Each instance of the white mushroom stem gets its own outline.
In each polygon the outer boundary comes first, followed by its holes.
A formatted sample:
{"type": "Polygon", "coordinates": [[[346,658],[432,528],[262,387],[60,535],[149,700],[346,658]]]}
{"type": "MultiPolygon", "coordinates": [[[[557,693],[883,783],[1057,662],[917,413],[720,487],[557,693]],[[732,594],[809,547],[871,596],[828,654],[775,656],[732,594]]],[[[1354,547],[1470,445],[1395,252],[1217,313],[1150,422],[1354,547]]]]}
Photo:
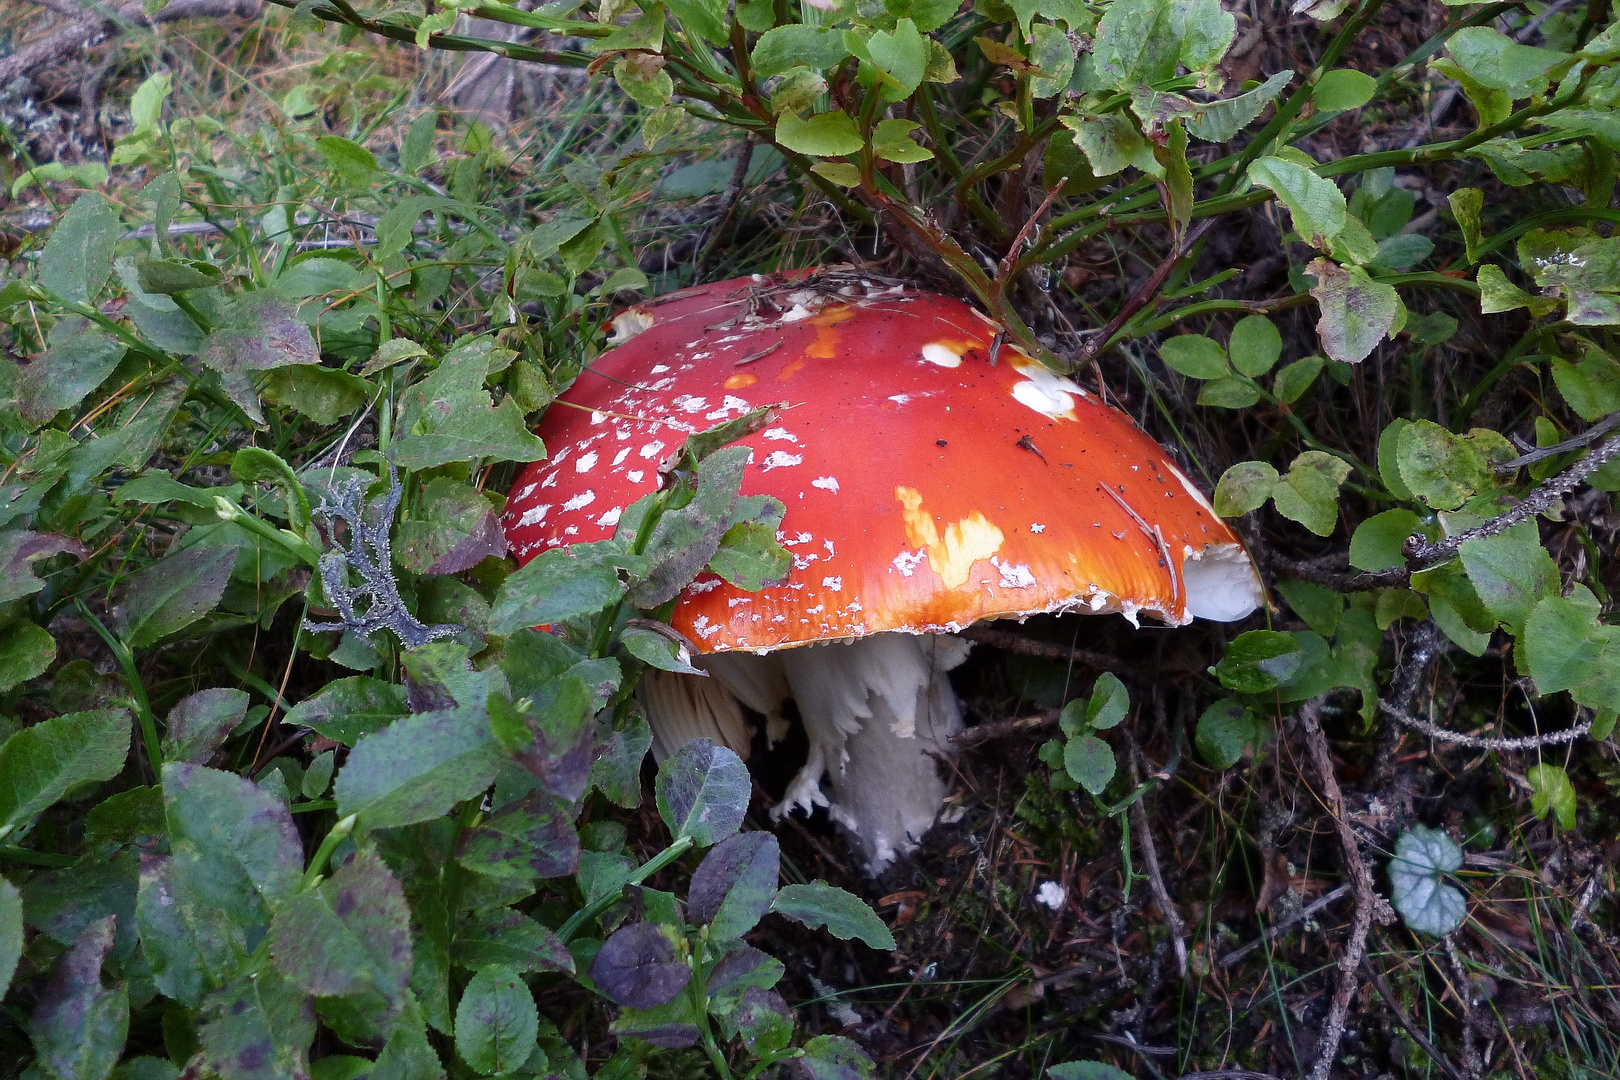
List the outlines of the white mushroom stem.
{"type": "Polygon", "coordinates": [[[878,874],[898,856],[911,851],[939,815],[948,791],[938,766],[952,755],[951,737],[961,729],[961,708],[945,674],[965,660],[970,644],[953,635],[887,633],[847,642],[808,646],[760,656],[732,652],[699,659],[710,679],[649,671],[640,691],[653,730],[655,754],[663,755],[702,735],[746,754],[747,732],[739,736],[730,718],[741,715],[737,701],[779,723],[784,701],[794,698],[810,743],[807,762],[791,783],[775,815],[822,805],[851,833],[869,873],[878,874]],[[733,697],[729,711],[717,698],[718,692],[733,697]],[[674,683],[701,684],[701,688],[677,688],[674,683]]]}

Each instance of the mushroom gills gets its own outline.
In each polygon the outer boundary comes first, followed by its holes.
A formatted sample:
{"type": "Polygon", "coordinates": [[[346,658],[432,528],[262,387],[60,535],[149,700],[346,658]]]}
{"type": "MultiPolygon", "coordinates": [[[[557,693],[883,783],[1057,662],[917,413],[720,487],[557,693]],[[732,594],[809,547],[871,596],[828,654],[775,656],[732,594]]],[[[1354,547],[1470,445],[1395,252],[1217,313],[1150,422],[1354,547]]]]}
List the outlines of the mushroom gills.
{"type": "Polygon", "coordinates": [[[694,662],[710,673],[710,679],[651,671],[643,680],[641,694],[654,735],[654,751],[660,758],[702,735],[747,754],[747,724],[731,724],[740,702],[766,717],[768,735],[789,696],[796,702],[809,742],[808,760],[791,782],[773,817],[822,805],[849,832],[869,874],[879,874],[897,857],[911,851],[939,816],[948,790],[939,770],[939,759],[952,757],[951,737],[962,729],[961,706],[945,674],[965,660],[971,644],[957,636],[883,633],[852,641],[810,645],[761,656],[735,652],[700,657],[694,662]],[[676,681],[704,685],[700,690],[671,687],[676,681]],[[715,700],[722,692],[733,699],[729,709],[715,700]]]}

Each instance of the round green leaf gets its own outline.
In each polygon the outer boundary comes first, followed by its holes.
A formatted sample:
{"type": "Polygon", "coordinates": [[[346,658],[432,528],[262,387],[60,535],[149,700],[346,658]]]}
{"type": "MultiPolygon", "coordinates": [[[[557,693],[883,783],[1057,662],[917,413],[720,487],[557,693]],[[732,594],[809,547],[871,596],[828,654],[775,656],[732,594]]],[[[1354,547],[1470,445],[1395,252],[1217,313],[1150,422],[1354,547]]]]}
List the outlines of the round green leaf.
{"type": "Polygon", "coordinates": [[[1277,470],[1266,462],[1246,461],[1231,466],[1222,476],[1216,487],[1213,499],[1214,510],[1222,517],[1237,517],[1259,508],[1270,498],[1279,478],[1277,470]]]}
{"type": "Polygon", "coordinates": [[[1466,901],[1462,893],[1442,880],[1443,875],[1457,870],[1463,863],[1462,849],[1443,831],[1417,825],[1398,837],[1388,871],[1392,888],[1391,899],[1394,907],[1412,930],[1436,936],[1443,936],[1460,927],[1466,915],[1466,901]]]}
{"type": "Polygon", "coordinates": [[[1373,77],[1353,69],[1337,69],[1325,73],[1318,82],[1311,97],[1318,108],[1324,111],[1341,111],[1359,108],[1371,100],[1376,93],[1377,81],[1373,77]]]}
{"type": "Polygon", "coordinates": [[[1069,740],[1065,748],[1064,757],[1065,769],[1073,780],[1094,795],[1101,793],[1115,774],[1116,762],[1112,749],[1107,743],[1093,735],[1088,734],[1069,740]]]}
{"type": "Polygon", "coordinates": [[[1165,340],[1160,347],[1160,356],[1168,366],[1189,377],[1208,380],[1222,377],[1230,373],[1226,352],[1217,342],[1203,335],[1183,335],[1165,340]]]}
{"type": "Polygon", "coordinates": [[[1273,367],[1281,357],[1282,339],[1274,323],[1264,315],[1251,315],[1237,322],[1232,330],[1228,350],[1233,364],[1239,372],[1252,377],[1263,375],[1273,367]]]}

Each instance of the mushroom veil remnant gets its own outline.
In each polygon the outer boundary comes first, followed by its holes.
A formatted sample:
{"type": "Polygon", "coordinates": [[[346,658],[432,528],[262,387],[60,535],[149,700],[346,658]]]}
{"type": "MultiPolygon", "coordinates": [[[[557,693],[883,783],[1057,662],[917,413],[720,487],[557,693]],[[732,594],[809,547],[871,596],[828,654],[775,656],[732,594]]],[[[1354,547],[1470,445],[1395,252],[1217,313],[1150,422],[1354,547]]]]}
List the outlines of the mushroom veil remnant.
{"type": "Polygon", "coordinates": [[[791,698],[806,728],[810,754],[776,813],[823,804],[852,835],[871,873],[912,848],[938,816],[947,792],[939,767],[949,759],[962,712],[945,674],[964,660],[969,645],[955,634],[977,621],[1047,612],[1115,613],[1181,625],[1195,618],[1240,620],[1263,602],[1260,583],[1247,553],[1194,485],[1130,419],[1007,343],[995,323],[962,302],[838,269],[744,278],[685,290],[634,307],[614,320],[614,345],[583,373],[539,428],[553,456],[526,468],[511,493],[503,521],[514,551],[524,561],[551,547],[609,537],[623,509],[659,485],[659,465],[688,435],[772,402],[791,402],[772,425],[739,441],[753,450],[742,493],[775,496],[787,507],[778,535],[794,562],[785,581],[748,593],[705,571],[682,593],[670,621],[695,644],[708,678],[650,670],[640,686],[659,757],[702,735],[748,756],[751,710],[778,736],[791,698]]]}

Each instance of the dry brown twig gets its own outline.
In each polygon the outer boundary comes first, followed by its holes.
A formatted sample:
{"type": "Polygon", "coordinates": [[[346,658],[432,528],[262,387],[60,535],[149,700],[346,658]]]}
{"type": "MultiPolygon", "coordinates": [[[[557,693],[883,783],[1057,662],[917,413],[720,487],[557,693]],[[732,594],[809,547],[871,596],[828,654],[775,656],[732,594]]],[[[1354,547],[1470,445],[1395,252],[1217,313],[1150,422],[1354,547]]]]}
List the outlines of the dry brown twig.
{"type": "Polygon", "coordinates": [[[1305,703],[1298,716],[1312,763],[1321,780],[1325,804],[1340,839],[1346,869],[1356,899],[1350,934],[1339,963],[1340,974],[1319,1044],[1318,1057],[1309,1075],[1309,1080],[1327,1080],[1345,1028],[1351,1001],[1359,983],[1359,973],[1365,954],[1367,937],[1374,919],[1384,926],[1394,920],[1394,912],[1374,888],[1372,876],[1360,852],[1360,841],[1347,819],[1345,801],[1335,773],[1330,750],[1320,724],[1320,714],[1326,695],[1305,703]]]}
{"type": "Polygon", "coordinates": [[[1292,914],[1278,921],[1266,929],[1260,938],[1236,948],[1220,957],[1216,964],[1223,968],[1232,966],[1266,942],[1275,939],[1351,892],[1352,885],[1342,884],[1292,914]]]}
{"type": "MultiPolygon", "coordinates": [[[[1131,823],[1140,843],[1143,861],[1147,869],[1150,889],[1167,927],[1170,931],[1180,976],[1185,979],[1188,967],[1185,926],[1164,882],[1156,848],[1144,803],[1147,797],[1146,793],[1134,800],[1129,809],[1131,823]]],[[[1140,784],[1140,772],[1133,752],[1131,768],[1133,782],[1140,784]]]]}

